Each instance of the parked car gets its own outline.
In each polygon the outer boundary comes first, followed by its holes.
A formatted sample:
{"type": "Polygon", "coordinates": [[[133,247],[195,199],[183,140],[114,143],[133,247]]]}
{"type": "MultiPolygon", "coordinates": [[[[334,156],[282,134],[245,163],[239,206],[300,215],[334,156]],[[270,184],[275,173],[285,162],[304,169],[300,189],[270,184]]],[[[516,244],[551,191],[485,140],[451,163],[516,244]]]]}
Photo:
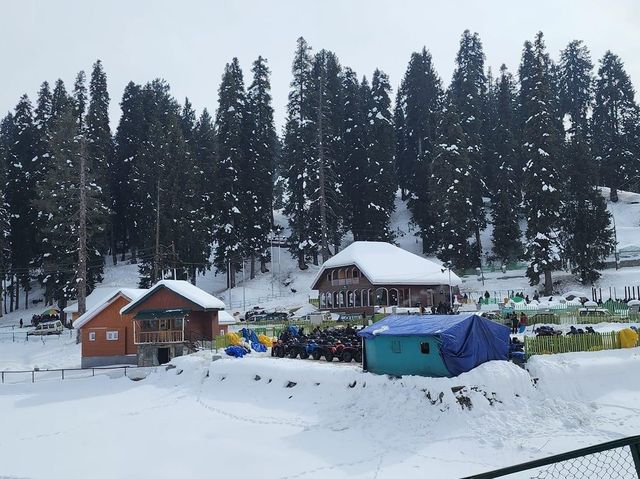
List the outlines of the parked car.
{"type": "Polygon", "coordinates": [[[52,321],[39,323],[35,329],[28,332],[27,335],[50,335],[54,334],[59,335],[63,332],[64,328],[62,322],[59,320],[52,321]]]}
{"type": "Polygon", "coordinates": [[[612,316],[612,314],[609,310],[602,308],[581,308],[578,310],[579,316],[593,316],[597,317],[612,316]]]}
{"type": "Polygon", "coordinates": [[[258,315],[262,315],[266,314],[266,310],[264,308],[257,306],[255,306],[250,310],[245,313],[244,321],[250,321],[252,316],[258,315]]]}

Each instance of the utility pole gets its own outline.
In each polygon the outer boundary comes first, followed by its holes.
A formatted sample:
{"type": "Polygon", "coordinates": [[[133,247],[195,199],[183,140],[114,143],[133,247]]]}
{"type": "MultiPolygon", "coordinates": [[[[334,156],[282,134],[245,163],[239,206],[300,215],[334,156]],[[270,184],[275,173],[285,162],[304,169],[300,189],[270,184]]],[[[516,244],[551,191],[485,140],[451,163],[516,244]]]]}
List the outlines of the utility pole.
{"type": "Polygon", "coordinates": [[[78,304],[78,315],[83,315],[86,311],[87,265],[87,235],[86,220],[87,210],[86,187],[86,160],[87,150],[85,137],[81,135],[80,142],[80,151],[79,194],[79,238],[78,276],[76,285],[78,304]]]}
{"type": "Polygon", "coordinates": [[[321,68],[321,73],[318,97],[318,141],[319,163],[319,182],[320,198],[319,198],[321,229],[321,254],[323,263],[329,259],[330,254],[328,246],[328,230],[326,208],[325,166],[324,151],[323,124],[323,117],[324,115],[323,106],[325,71],[325,65],[323,64],[321,68]]]}
{"type": "Polygon", "coordinates": [[[155,252],[154,256],[153,277],[153,283],[157,282],[159,277],[160,246],[160,181],[159,177],[157,181],[156,210],[155,240],[155,252]]]}

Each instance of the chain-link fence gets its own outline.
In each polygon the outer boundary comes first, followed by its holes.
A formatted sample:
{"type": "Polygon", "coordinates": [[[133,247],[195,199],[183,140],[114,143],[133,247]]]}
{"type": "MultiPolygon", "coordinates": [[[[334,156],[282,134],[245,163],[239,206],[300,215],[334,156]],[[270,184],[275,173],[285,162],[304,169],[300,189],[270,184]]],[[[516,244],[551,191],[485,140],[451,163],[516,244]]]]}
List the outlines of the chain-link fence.
{"type": "Polygon", "coordinates": [[[629,438],[618,440],[565,453],[493,471],[470,476],[464,479],[491,479],[495,478],[530,479],[640,479],[640,436],[634,436],[629,438]]]}

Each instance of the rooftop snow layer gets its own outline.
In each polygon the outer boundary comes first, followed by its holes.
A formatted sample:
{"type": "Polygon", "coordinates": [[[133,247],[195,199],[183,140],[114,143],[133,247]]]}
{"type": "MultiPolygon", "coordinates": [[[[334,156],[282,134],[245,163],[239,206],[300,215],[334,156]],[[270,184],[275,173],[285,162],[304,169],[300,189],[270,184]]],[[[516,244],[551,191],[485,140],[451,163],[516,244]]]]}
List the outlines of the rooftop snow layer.
{"type": "Polygon", "coordinates": [[[237,322],[236,321],[232,315],[227,312],[223,310],[219,311],[218,312],[218,323],[221,325],[230,324],[234,324],[237,322]]]}
{"type": "Polygon", "coordinates": [[[157,283],[143,295],[122,309],[120,313],[125,313],[127,309],[132,309],[140,302],[160,288],[165,287],[202,308],[206,310],[213,309],[224,309],[225,305],[222,301],[192,284],[187,281],[181,280],[162,280],[157,283]]]}
{"type": "Polygon", "coordinates": [[[73,322],[73,326],[75,329],[79,329],[86,324],[110,304],[118,297],[122,295],[131,301],[135,301],[142,296],[149,290],[145,289],[124,288],[103,288],[106,289],[113,289],[111,296],[104,297],[102,301],[94,304],[92,308],[88,309],[84,314],[79,317],[73,322]]]}
{"type": "MultiPolygon", "coordinates": [[[[380,242],[356,241],[324,263],[312,283],[314,288],[326,269],[353,265],[357,266],[364,276],[373,284],[422,285],[444,285],[449,284],[449,270],[434,262],[388,243],[380,242]]],[[[455,273],[450,272],[450,280],[452,285],[459,285],[463,282],[455,273]]]]}
{"type": "MultiPolygon", "coordinates": [[[[102,303],[109,298],[113,296],[113,294],[122,289],[118,287],[96,287],[86,298],[86,309],[87,311],[91,309],[97,305],[102,303]]],[[[77,302],[65,307],[63,311],[68,314],[74,313],[78,313],[78,306],[77,302]]]]}

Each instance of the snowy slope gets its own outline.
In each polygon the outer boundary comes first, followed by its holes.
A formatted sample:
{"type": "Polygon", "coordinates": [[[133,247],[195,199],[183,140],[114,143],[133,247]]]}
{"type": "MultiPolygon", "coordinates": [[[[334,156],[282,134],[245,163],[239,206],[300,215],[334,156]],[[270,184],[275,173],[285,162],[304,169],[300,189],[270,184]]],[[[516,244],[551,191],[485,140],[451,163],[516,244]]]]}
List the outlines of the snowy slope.
{"type": "Polygon", "coordinates": [[[176,359],[176,369],[161,369],[139,382],[103,377],[0,386],[0,410],[4,412],[0,446],[0,462],[4,476],[76,479],[91,473],[91,478],[203,477],[215,470],[219,475],[272,478],[454,478],[636,433],[640,427],[637,403],[640,393],[640,353],[639,349],[540,357],[532,360],[532,375],[539,379],[535,387],[528,373],[506,362],[492,362],[453,379],[407,377],[397,380],[362,372],[355,366],[273,358],[222,359],[212,363],[205,353],[176,359]],[[71,456],[64,459],[50,441],[65,445],[71,456]],[[33,451],[38,451],[38,461],[31,460],[33,451]],[[456,394],[451,388],[463,386],[456,394]]]}

